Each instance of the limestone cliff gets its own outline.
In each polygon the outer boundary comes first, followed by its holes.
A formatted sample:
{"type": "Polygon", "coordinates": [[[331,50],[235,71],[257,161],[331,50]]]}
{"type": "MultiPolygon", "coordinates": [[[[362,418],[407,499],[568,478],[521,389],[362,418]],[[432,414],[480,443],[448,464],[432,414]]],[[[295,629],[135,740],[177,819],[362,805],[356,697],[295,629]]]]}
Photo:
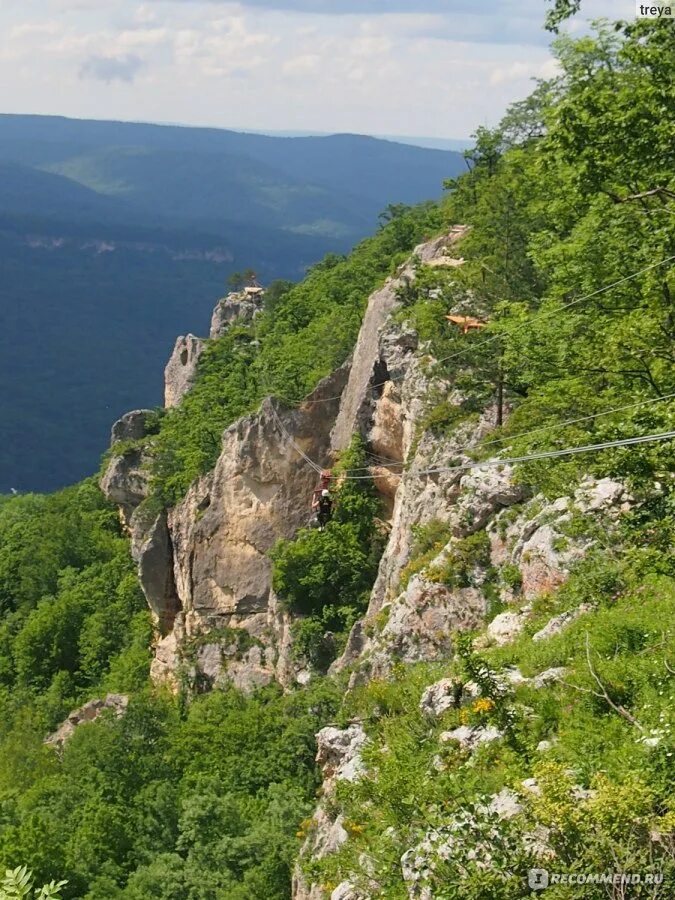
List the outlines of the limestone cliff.
{"type": "MultiPolygon", "coordinates": [[[[417,265],[445,255],[463,232],[462,228],[417,248],[409,262],[370,298],[353,360],[324,380],[296,410],[267,399],[258,412],[236,422],[223,433],[221,454],[214,469],[191,486],[181,504],[167,511],[152,514],[143,502],[149,489],[143,449],[137,445],[112,458],[101,482],[105,494],[118,504],[132,539],[132,552],[138,565],[140,581],[157,626],[157,646],[152,671],[153,679],[176,685],[182,677],[199,687],[227,678],[246,691],[276,678],[287,686],[299,675],[291,664],[289,622],[272,591],[269,552],[278,539],[291,537],[307,522],[316,473],[300,452],[320,466],[328,465],[359,429],[373,445],[374,451],[402,461],[411,438],[417,400],[403,413],[407,387],[380,384],[392,375],[400,377],[415,360],[416,336],[388,323],[402,285],[414,276],[417,265]]],[[[166,371],[166,406],[177,404],[193,384],[204,342],[190,335],[179,339],[166,371]]],[[[219,337],[234,324],[251,322],[260,308],[261,294],[241,292],[219,302],[213,314],[211,338],[219,337]]],[[[115,426],[115,432],[140,441],[144,434],[144,412],[132,413],[115,426]]],[[[375,474],[391,507],[399,485],[396,473],[385,465],[375,474]]]]}

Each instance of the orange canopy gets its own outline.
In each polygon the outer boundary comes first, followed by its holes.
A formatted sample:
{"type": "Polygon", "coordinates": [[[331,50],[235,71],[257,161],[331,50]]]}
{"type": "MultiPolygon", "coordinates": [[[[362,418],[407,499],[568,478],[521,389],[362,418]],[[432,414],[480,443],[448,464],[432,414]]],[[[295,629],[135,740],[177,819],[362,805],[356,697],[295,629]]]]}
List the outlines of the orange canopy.
{"type": "Polygon", "coordinates": [[[457,315],[447,315],[446,319],[462,328],[464,334],[466,334],[473,329],[481,329],[486,327],[486,323],[474,317],[457,315]]]}

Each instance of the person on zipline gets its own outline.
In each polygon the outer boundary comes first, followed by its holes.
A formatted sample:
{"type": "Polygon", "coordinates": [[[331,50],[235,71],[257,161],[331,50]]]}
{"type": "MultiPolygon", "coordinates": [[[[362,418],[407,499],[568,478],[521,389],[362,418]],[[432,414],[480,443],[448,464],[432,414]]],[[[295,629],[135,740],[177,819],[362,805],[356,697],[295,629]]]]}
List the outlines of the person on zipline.
{"type": "Polygon", "coordinates": [[[330,521],[332,517],[333,507],[333,502],[327,489],[323,489],[319,495],[314,500],[312,506],[312,510],[316,515],[319,526],[319,530],[323,530],[330,521]]]}

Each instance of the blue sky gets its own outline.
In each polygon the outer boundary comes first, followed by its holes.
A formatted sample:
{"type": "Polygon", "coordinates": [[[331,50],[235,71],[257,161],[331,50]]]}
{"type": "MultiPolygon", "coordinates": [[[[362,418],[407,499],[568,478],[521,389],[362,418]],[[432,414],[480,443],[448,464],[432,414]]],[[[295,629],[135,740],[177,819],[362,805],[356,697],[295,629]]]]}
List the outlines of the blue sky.
{"type": "MultiPolygon", "coordinates": [[[[0,23],[0,112],[27,112],[275,130],[305,130],[466,137],[480,124],[496,124],[507,104],[528,94],[532,78],[550,76],[556,71],[542,24],[548,4],[542,0],[209,0],[1,0],[0,23]]],[[[584,18],[632,16],[634,0],[583,0],[584,18]]],[[[572,24],[574,31],[585,27],[582,18],[572,24]]]]}

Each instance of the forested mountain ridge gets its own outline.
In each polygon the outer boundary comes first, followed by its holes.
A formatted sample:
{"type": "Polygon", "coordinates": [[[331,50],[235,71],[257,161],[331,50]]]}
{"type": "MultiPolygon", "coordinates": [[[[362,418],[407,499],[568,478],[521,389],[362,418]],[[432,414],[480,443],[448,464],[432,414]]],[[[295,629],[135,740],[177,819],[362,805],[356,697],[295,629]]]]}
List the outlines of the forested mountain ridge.
{"type": "Polygon", "coordinates": [[[376,226],[378,216],[390,203],[415,202],[440,196],[443,179],[464,166],[460,154],[426,150],[358,136],[283,139],[216,130],[0,114],[0,270],[1,280],[0,379],[5,387],[0,404],[6,432],[0,459],[0,490],[52,490],[92,472],[105,445],[109,422],[131,405],[152,405],[160,400],[161,366],[177,332],[204,329],[210,309],[232,272],[253,266],[261,279],[301,278],[307,268],[329,252],[344,253],[376,226]]]}
{"type": "Polygon", "coordinates": [[[542,894],[557,898],[670,897],[674,872],[672,778],[674,460],[673,431],[673,113],[670,78],[675,57],[672,22],[634,23],[556,44],[563,74],[509,111],[499,129],[479,131],[470,174],[450,181],[444,202],[393,213],[392,220],[345,259],[327,257],[301,284],[273,283],[257,311],[243,294],[220,305],[177,407],[134,413],[119,424],[102,472],[104,489],[120,508],[152,620],[145,610],[116,515],[91,482],[52,497],[9,498],[0,506],[0,666],[2,717],[0,856],[7,865],[28,864],[40,881],[67,878],[63,898],[453,898],[532,897],[530,872],[640,874],[642,881],[552,883],[542,894]],[[78,727],[59,753],[42,742],[70,709],[111,691],[130,695],[126,714],[78,727]],[[323,532],[304,527],[319,467],[335,460],[335,516],[323,532]],[[506,459],[607,444],[608,449],[512,464],[506,459]],[[620,447],[623,438],[653,436],[646,444],[620,447]]]}
{"type": "Polygon", "coordinates": [[[296,138],[283,138],[221,130],[28,116],[0,115],[0,161],[19,162],[39,172],[55,172],[104,196],[124,201],[129,209],[151,220],[190,221],[216,229],[221,222],[258,223],[263,215],[267,226],[337,237],[362,237],[389,202],[409,203],[436,197],[443,179],[462,170],[463,161],[460,153],[425,149],[357,135],[296,138]]]}

